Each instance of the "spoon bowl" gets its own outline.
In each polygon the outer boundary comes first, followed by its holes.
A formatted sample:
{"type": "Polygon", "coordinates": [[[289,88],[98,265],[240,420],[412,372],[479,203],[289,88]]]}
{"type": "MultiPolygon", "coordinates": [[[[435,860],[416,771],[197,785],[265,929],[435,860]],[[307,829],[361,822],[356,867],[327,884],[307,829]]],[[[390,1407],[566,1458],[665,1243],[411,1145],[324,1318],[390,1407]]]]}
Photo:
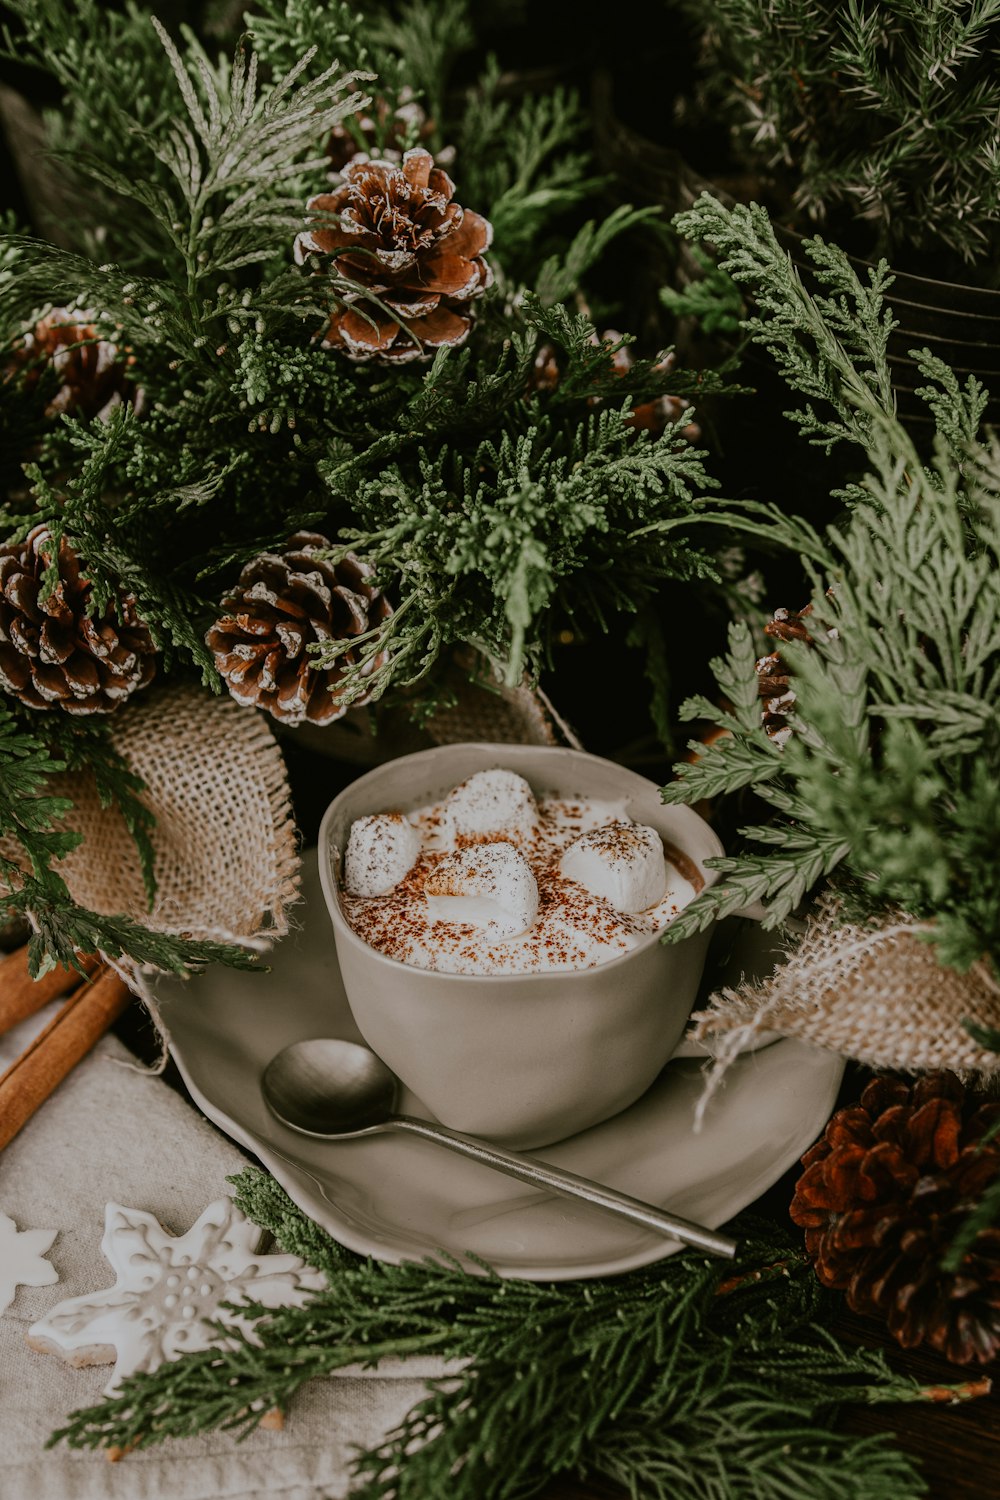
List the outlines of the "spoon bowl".
{"type": "Polygon", "coordinates": [[[543,1161],[412,1116],[394,1113],[399,1081],[384,1062],[368,1048],[339,1038],[314,1038],[294,1043],[275,1055],[260,1079],[263,1097],[272,1114],[291,1129],[316,1139],[344,1140],[392,1129],[414,1134],[541,1189],[590,1204],[690,1246],[731,1259],[737,1245],[731,1238],[543,1161]]]}
{"type": "Polygon", "coordinates": [[[263,1073],[261,1086],[264,1097],[272,1113],[285,1124],[303,1134],[319,1138],[336,1138],[366,1134],[384,1125],[394,1113],[398,1092],[398,1081],[385,1063],[367,1048],[342,1039],[316,1038],[293,1043],[274,1056],[263,1073]]]}

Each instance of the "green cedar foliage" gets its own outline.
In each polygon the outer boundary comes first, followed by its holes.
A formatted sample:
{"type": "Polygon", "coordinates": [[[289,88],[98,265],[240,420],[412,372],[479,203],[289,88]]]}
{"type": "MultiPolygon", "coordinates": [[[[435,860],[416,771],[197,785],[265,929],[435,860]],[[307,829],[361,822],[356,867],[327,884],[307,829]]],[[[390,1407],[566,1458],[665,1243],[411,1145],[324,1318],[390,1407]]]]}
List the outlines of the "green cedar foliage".
{"type": "Polygon", "coordinates": [[[345,1251],[296,1208],[273,1180],[250,1168],[234,1179],[238,1206],[273,1234],[281,1250],[298,1254],[327,1275],[329,1287],[303,1308],[271,1313],[257,1327],[257,1338],[180,1359],[149,1375],[131,1377],[113,1400],[75,1413],[53,1440],[85,1448],[143,1446],[220,1427],[246,1432],[274,1405],[284,1406],[305,1381],[351,1364],[416,1352],[467,1362],[431,1389],[379,1446],[354,1458],[356,1500],[421,1500],[446,1493],[452,1500],[507,1500],[535,1494],[560,1472],[608,1478],[648,1500],[774,1500],[806,1494],[819,1500],[882,1500],[925,1493],[911,1462],[883,1439],[841,1436],[830,1430],[838,1407],[846,1401],[873,1403],[931,1399],[931,1392],[891,1372],[880,1353],[842,1348],[822,1327],[832,1308],[801,1253],[766,1226],[747,1222],[736,1268],[689,1253],[610,1281],[545,1285],[471,1274],[451,1263],[380,1264],[345,1251]]]}
{"type": "MultiPolygon", "coordinates": [[[[341,7],[306,7],[289,0],[286,12],[270,6],[262,20],[262,53],[287,71],[262,74],[250,43],[242,42],[229,78],[192,41],[182,51],[163,33],[161,117],[152,124],[122,114],[102,135],[76,96],[83,81],[61,64],[69,116],[95,133],[76,165],[130,205],[115,218],[116,260],[101,262],[39,241],[26,245],[0,285],[0,319],[11,342],[45,302],[74,300],[96,310],[101,334],[129,348],[130,372],[144,394],[142,414],[99,434],[66,420],[49,433],[34,471],[34,503],[19,495],[6,520],[23,528],[59,509],[62,489],[81,489],[85,467],[99,465],[113,508],[88,489],[73,533],[87,565],[129,582],[162,640],[212,677],[200,639],[216,599],[246,559],[307,524],[372,548],[401,618],[389,626],[394,649],[379,691],[408,682],[432,666],[440,645],[465,638],[485,643],[513,681],[544,658],[552,606],[563,607],[575,580],[582,613],[604,628],[617,612],[641,610],[659,579],[706,573],[709,560],[672,534],[709,484],[698,455],[671,429],[657,442],[625,426],[627,407],[661,393],[713,389],[719,381],[659,371],[647,360],[619,379],[591,324],[563,309],[612,239],[635,228],[648,214],[621,208],[567,236],[543,231],[593,186],[579,141],[580,109],[567,94],[498,102],[494,69],[454,123],[470,130],[454,169],[465,202],[462,164],[485,197],[474,206],[505,226],[490,256],[498,277],[467,349],[443,352],[427,370],[352,365],[313,339],[338,288],[291,265],[291,246],[308,194],[329,180],[321,148],[332,126],[355,112],[362,95],[346,92],[353,77],[326,63],[334,44],[353,47],[380,34],[341,7]],[[543,341],[561,350],[566,368],[555,393],[532,390],[532,362],[543,341]],[[431,492],[446,523],[433,535],[424,523],[431,492]],[[144,257],[144,225],[152,221],[160,248],[154,262],[144,257]],[[288,36],[324,51],[291,61],[288,36]],[[408,555],[391,556],[394,534],[408,555]],[[569,517],[578,501],[586,526],[569,517]]],[[[57,56],[70,17],[74,59],[80,28],[99,26],[84,0],[46,0],[47,50],[57,56]]],[[[150,22],[129,11],[108,24],[120,42],[150,22]]],[[[421,64],[423,92],[432,93],[446,60],[421,64]]],[[[12,379],[2,389],[10,402],[24,398],[24,381],[12,379]]]]}
{"type": "MultiPolygon", "coordinates": [[[[544,665],[553,632],[571,616],[594,630],[615,629],[644,647],[659,722],[665,721],[666,661],[654,628],[638,628],[665,582],[711,576],[713,561],[684,531],[712,484],[678,425],[655,439],[626,425],[632,403],[720,388],[718,377],[663,371],[656,355],[619,377],[597,329],[578,311],[585,283],[612,242],[641,228],[653,212],[620,207],[599,216],[579,99],[563,89],[511,99],[502,92],[495,63],[464,93],[450,79],[456,54],[470,45],[472,7],[450,0],[447,9],[417,0],[391,11],[299,0],[262,0],[227,63],[187,29],[177,39],[132,3],[113,11],[91,0],[10,0],[6,50],[52,74],[65,96],[47,124],[74,212],[55,242],[8,233],[0,253],[0,344],[10,351],[48,306],[78,306],[123,354],[134,397],[105,421],[44,415],[57,383],[53,370],[7,361],[0,387],[0,534],[16,542],[41,521],[72,544],[94,584],[95,606],[130,591],[162,652],[164,672],[197,672],[209,687],[221,686],[203,636],[244,562],[307,526],[370,556],[396,609],[344,679],[344,701],[419,687],[425,707],[439,692],[437,666],[454,642],[480,645],[514,683],[544,665]],[[339,127],[358,134],[361,108],[375,121],[376,147],[453,146],[458,199],[494,222],[493,281],[468,344],[423,366],[356,365],[316,341],[343,287],[294,265],[292,248],[309,196],[330,186],[329,137],[339,127]],[[543,345],[555,350],[563,372],[555,389],[537,390],[533,366],[543,345]],[[425,117],[408,113],[402,139],[395,110],[418,103],[425,117]],[[383,647],[389,654],[374,679],[361,674],[383,647]]],[[[58,734],[46,714],[35,734],[59,759],[58,734]]]]}
{"type": "Polygon", "coordinates": [[[835,223],[839,209],[873,229],[876,252],[897,256],[914,248],[940,250],[967,264],[979,261],[988,276],[999,244],[1000,166],[995,124],[1000,110],[1000,79],[995,62],[1000,36],[1000,0],[721,0],[680,0],[703,39],[701,105],[713,120],[721,113],[731,121],[738,154],[791,200],[803,220],[835,223]]]}
{"type": "Polygon", "coordinates": [[[728,654],[713,665],[726,710],[702,698],[687,703],[685,716],[717,721],[731,732],[678,771],[664,798],[679,803],[750,787],[774,814],[769,821],[742,829],[747,851],[717,862],[724,875],[670,926],[675,939],[752,900],[766,900],[769,926],[781,922],[820,878],[841,867],[871,907],[898,906],[917,917],[935,918],[933,937],[941,961],[963,969],[985,956],[1000,964],[1000,516],[1000,445],[975,438],[984,394],[972,379],[963,390],[927,351],[913,351],[930,383],[923,393],[938,426],[934,458],[925,463],[893,413],[884,352],[891,320],[881,300],[889,275],[882,264],[861,284],[844,256],[815,240],[809,250],[827,291],[817,299],[806,292],[759,208],[726,210],[706,197],[679,221],[682,231],[714,241],[724,269],[754,296],[757,312],[745,324],[751,337],[772,351],[789,386],[808,399],[792,416],[806,436],[824,446],[846,439],[863,449],[870,472],[841,493],[847,510],[825,533],[765,502],[725,503],[718,519],[802,558],[810,586],[812,643],[781,644],[794,677],[794,732],[783,749],[764,732],[754,663],[757,650],[745,624],[732,627],[728,654]]]}

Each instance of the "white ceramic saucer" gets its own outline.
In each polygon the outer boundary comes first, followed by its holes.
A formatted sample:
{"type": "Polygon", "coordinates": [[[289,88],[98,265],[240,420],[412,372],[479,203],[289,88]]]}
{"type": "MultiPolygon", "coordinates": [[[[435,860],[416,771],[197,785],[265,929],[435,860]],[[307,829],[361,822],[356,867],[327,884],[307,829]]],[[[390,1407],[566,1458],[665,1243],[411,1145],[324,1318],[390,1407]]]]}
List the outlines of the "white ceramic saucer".
{"type": "MultiPolygon", "coordinates": [[[[265,975],[214,967],[188,983],[165,981],[158,991],[175,1059],[195,1100],[214,1123],[256,1155],[306,1213],[350,1249],[392,1262],[447,1253],[480,1257],[502,1275],[544,1281],[616,1274],[654,1261],[680,1248],[674,1243],[592,1209],[540,1193],[419,1139],[393,1133],[341,1144],[314,1142],[284,1127],[270,1115],[259,1092],[260,1073],[274,1054],[292,1041],[325,1034],[359,1039],[346,1002],[313,852],[305,860],[299,930],[277,945],[265,975]]],[[[737,1060],[709,1108],[700,1134],[693,1133],[694,1110],[703,1085],[700,1061],[674,1060],[640,1102],[607,1122],[534,1154],[712,1227],[721,1225],[772,1185],[822,1130],[833,1107],[843,1067],[841,1059],[788,1038],[737,1060]]],[[[427,1115],[415,1098],[403,1095],[403,1109],[427,1115]]]]}

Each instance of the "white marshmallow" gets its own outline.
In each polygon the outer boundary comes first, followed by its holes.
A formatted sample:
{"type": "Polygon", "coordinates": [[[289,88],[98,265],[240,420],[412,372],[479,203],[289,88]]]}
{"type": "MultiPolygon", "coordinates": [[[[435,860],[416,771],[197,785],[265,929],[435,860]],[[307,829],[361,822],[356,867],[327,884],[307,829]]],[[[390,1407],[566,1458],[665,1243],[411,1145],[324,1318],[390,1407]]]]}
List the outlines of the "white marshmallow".
{"type": "Polygon", "coordinates": [[[429,920],[476,925],[492,938],[507,938],[520,935],[533,925],[538,909],[538,889],[535,877],[523,856],[509,841],[498,841],[470,846],[441,860],[429,875],[424,884],[429,920]]]}
{"type": "Polygon", "coordinates": [[[463,837],[477,838],[499,835],[516,844],[529,841],[536,830],[538,819],[537,805],[530,786],[524,778],[508,770],[498,768],[476,773],[454,789],[447,799],[444,807],[443,830],[446,838],[452,847],[463,837]]]}
{"type": "Polygon", "coordinates": [[[345,886],[349,893],[363,898],[387,895],[401,882],[413,867],[420,855],[422,842],[420,833],[401,812],[365,816],[353,822],[345,856],[345,886]]]}
{"type": "Polygon", "coordinates": [[[666,893],[667,881],[664,851],[660,836],[653,828],[628,822],[614,822],[584,833],[565,850],[560,861],[561,874],[585,887],[592,895],[604,898],[619,911],[637,913],[656,905],[666,893]]]}

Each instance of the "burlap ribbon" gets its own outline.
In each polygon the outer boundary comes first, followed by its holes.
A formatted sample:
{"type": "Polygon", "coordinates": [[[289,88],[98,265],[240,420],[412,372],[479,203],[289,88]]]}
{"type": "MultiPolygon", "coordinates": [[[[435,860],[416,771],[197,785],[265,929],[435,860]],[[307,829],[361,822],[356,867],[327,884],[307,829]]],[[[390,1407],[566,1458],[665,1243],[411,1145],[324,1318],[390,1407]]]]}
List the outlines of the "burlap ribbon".
{"type": "Polygon", "coordinates": [[[525,683],[512,688],[505,685],[498,670],[482,656],[474,657],[469,655],[456,661],[452,676],[456,699],[452,706],[438,710],[427,722],[428,737],[436,744],[475,742],[550,745],[565,744],[578,749],[582,747],[575,735],[540,689],[525,683]]]}
{"type": "Polygon", "coordinates": [[[286,774],[280,752],[263,718],[194,686],[173,684],[148,690],[113,721],[115,745],[129,767],[147,785],[142,798],[157,820],[152,833],[157,889],[152,908],[147,901],[137,847],[116,805],[103,808],[91,773],[55,776],[47,790],[71,798],[74,805],[65,825],[85,835],[81,844],[57,865],[77,903],[102,914],[126,914],[152,928],[191,937],[258,946],[288,931],[288,908],[296,899],[298,860],[286,774]]]}
{"type": "Polygon", "coordinates": [[[729,1061],[764,1029],[795,1036],[875,1068],[914,1072],[947,1068],[967,1075],[1000,1069],[1000,1056],[981,1047],[963,1023],[970,1022],[986,1028],[1000,1028],[1000,982],[984,960],[963,974],[940,964],[931,941],[932,924],[916,922],[900,913],[873,929],[844,921],[837,899],[828,894],[821,898],[800,943],[767,980],[716,993],[691,1034],[709,1046],[715,1058],[716,1082],[729,1061]]]}

